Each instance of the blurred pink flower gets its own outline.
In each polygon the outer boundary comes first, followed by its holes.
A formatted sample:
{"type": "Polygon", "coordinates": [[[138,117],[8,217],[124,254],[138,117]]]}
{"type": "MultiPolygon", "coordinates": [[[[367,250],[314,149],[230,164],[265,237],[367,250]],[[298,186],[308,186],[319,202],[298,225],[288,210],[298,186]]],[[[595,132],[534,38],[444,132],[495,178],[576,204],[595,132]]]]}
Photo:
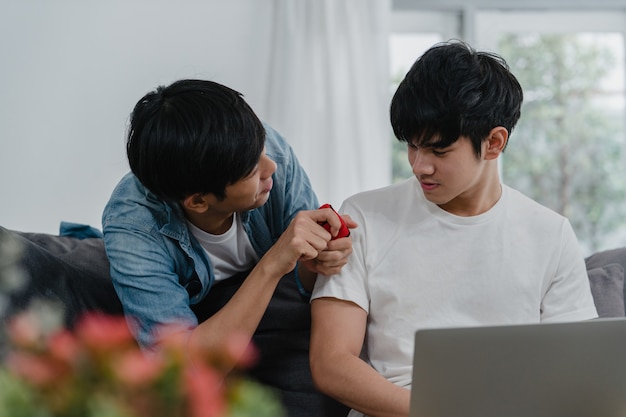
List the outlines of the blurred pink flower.
{"type": "Polygon", "coordinates": [[[124,352],[112,366],[113,372],[121,382],[131,386],[144,386],[153,382],[162,375],[165,363],[162,357],[158,355],[154,355],[148,356],[143,352],[138,349],[124,352]]]}
{"type": "Polygon", "coordinates": [[[76,363],[82,353],[82,349],[76,337],[68,330],[62,330],[50,336],[47,342],[48,348],[51,356],[56,359],[68,364],[76,363]]]}
{"type": "Polygon", "coordinates": [[[191,330],[189,326],[181,324],[176,324],[170,323],[170,324],[159,326],[155,332],[155,336],[159,341],[159,348],[170,353],[180,354],[184,356],[189,348],[188,343],[189,337],[191,330]]]}
{"type": "Polygon", "coordinates": [[[59,382],[62,377],[69,375],[70,369],[62,363],[51,358],[42,356],[28,352],[10,352],[6,361],[8,369],[17,375],[23,378],[33,385],[40,387],[51,386],[59,382]]]}
{"type": "Polygon", "coordinates": [[[226,410],[226,400],[225,389],[221,375],[211,368],[202,364],[194,366],[192,365],[185,367],[184,377],[185,385],[188,396],[190,413],[190,417],[218,417],[223,416],[226,410]]]}
{"type": "MultiPolygon", "coordinates": [[[[270,407],[247,407],[245,414],[237,414],[247,400],[236,394],[243,375],[231,370],[251,366],[259,355],[248,337],[239,333],[223,338],[213,346],[192,351],[189,341],[190,328],[183,323],[159,328],[160,345],[156,351],[143,351],[133,337],[124,317],[96,313],[83,316],[73,331],[65,329],[44,329],[37,315],[28,313],[18,316],[9,323],[6,330],[12,347],[3,359],[4,368],[0,372],[8,371],[17,387],[33,394],[35,414],[19,414],[30,417],[43,415],[61,417],[71,416],[97,417],[116,415],[115,409],[129,417],[226,417],[233,416],[276,417],[275,413],[269,414],[258,410],[279,410],[279,404],[270,396],[258,397],[270,407]]],[[[16,415],[23,410],[19,408],[3,408],[11,400],[15,407],[21,407],[20,403],[10,399],[14,389],[0,390],[0,410],[9,410],[7,416],[16,415]]],[[[263,386],[251,384],[249,388],[259,393],[264,392],[263,386]]]]}
{"type": "Polygon", "coordinates": [[[25,312],[11,318],[7,325],[7,332],[13,344],[20,347],[33,347],[42,341],[42,331],[36,315],[32,312],[25,312]]]}
{"type": "Polygon", "coordinates": [[[121,316],[113,316],[97,313],[90,313],[82,317],[79,321],[76,328],[76,333],[79,339],[90,349],[96,352],[107,352],[128,345],[132,342],[134,343],[134,339],[129,329],[125,319],[121,316]]]}
{"type": "Polygon", "coordinates": [[[241,368],[250,368],[258,361],[258,351],[247,335],[239,333],[231,333],[226,339],[224,349],[228,361],[232,361],[233,366],[241,368]]]}

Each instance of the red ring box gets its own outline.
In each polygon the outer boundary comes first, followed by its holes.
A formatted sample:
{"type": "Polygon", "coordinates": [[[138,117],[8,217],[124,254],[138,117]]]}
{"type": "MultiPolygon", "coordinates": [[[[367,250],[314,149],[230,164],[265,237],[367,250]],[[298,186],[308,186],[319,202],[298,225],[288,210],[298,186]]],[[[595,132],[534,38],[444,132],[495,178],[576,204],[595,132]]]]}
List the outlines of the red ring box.
{"type": "MultiPolygon", "coordinates": [[[[349,236],[350,235],[350,231],[342,218],[335,210],[330,204],[323,204],[320,209],[326,208],[330,208],[337,216],[341,222],[341,226],[339,231],[337,235],[331,238],[331,240],[349,236]]],[[[329,233],[331,228],[329,222],[322,222],[321,224],[329,233]]]]}

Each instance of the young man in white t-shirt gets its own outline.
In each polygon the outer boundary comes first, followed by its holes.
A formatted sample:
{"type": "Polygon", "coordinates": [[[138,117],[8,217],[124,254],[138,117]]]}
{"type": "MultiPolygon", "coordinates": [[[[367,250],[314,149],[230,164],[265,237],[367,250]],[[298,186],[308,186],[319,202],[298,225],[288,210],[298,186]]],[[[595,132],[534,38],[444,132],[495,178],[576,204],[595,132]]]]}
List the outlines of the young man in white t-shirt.
{"type": "Polygon", "coordinates": [[[341,273],[317,279],[312,299],[311,365],[314,381],[321,390],[353,408],[350,416],[408,416],[409,410],[414,332],[423,328],[587,320],[597,316],[582,255],[569,221],[500,182],[497,162],[520,115],[523,92],[502,57],[477,51],[460,41],[435,45],[417,60],[397,89],[391,104],[391,122],[396,138],[406,143],[414,177],[388,187],[358,194],[346,200],[341,210],[360,225],[352,231],[353,252],[341,273]]]}

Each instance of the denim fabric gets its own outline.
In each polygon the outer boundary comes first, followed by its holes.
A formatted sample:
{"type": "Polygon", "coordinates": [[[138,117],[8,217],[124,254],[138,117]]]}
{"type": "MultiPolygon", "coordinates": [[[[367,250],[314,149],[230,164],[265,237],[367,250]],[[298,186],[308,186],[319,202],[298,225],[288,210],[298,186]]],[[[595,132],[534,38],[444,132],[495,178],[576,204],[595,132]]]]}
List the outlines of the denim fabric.
{"type": "MultiPolygon", "coordinates": [[[[199,244],[187,228],[182,210],[179,205],[162,201],[141,185],[135,176],[129,173],[118,184],[105,208],[102,219],[105,247],[110,262],[112,279],[127,316],[134,322],[133,326],[137,339],[142,346],[149,347],[154,343],[155,331],[163,324],[186,324],[192,327],[199,323],[190,306],[198,303],[206,297],[214,281],[211,263],[199,244]]],[[[318,208],[318,202],[308,178],[287,142],[274,130],[266,124],[266,154],[277,163],[277,169],[273,176],[273,186],[268,200],[262,207],[242,214],[243,225],[256,252],[261,256],[273,245],[298,211],[318,208]]]]}
{"type": "Polygon", "coordinates": [[[91,226],[84,224],[62,221],[61,221],[59,229],[59,235],[62,236],[74,237],[79,239],[94,238],[102,238],[103,236],[101,231],[91,226]]]}

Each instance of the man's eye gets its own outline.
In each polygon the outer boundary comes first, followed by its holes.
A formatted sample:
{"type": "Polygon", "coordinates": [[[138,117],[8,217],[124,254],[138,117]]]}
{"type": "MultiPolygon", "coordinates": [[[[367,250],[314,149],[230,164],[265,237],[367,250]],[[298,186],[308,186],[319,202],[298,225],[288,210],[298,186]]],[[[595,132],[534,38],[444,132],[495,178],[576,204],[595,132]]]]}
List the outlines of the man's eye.
{"type": "Polygon", "coordinates": [[[438,150],[434,150],[432,151],[433,155],[438,156],[442,156],[446,154],[448,152],[444,151],[438,150]]]}

